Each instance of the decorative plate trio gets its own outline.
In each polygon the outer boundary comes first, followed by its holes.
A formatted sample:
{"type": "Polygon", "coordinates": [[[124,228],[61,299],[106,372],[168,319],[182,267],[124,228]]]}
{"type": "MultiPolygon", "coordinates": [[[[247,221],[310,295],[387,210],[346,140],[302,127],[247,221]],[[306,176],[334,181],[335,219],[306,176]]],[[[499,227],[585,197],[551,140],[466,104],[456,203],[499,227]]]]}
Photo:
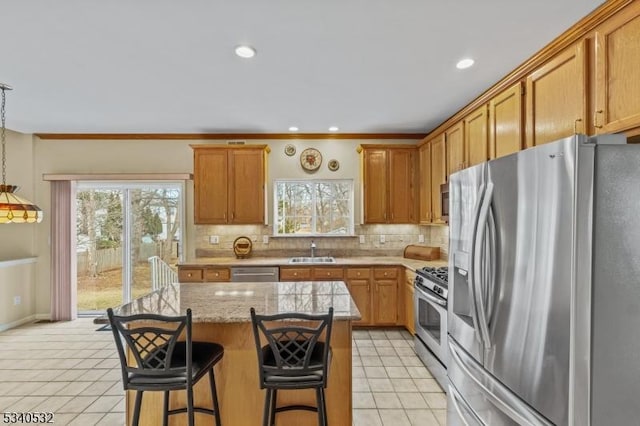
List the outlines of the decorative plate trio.
{"type": "MultiPolygon", "coordinates": [[[[319,150],[312,148],[305,148],[300,155],[300,164],[305,171],[314,172],[318,170],[322,163],[322,155],[319,150]]],[[[285,154],[288,156],[293,156],[296,152],[296,147],[292,144],[287,144],[284,149],[285,154]]],[[[333,159],[328,161],[328,169],[331,171],[337,171],[339,168],[339,163],[337,159],[333,159]]]]}

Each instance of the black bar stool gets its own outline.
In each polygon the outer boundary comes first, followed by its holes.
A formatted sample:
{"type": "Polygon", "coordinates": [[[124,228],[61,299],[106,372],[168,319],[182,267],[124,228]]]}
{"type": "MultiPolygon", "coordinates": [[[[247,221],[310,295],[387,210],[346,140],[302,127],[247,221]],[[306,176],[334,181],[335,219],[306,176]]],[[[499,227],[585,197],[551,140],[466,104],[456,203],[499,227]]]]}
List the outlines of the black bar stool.
{"type": "Polygon", "coordinates": [[[266,390],[263,420],[263,426],[274,426],[276,412],[295,410],[306,410],[318,412],[319,425],[327,426],[326,405],[324,390],[327,386],[328,370],[331,359],[330,341],[333,315],[333,308],[330,308],[328,314],[320,315],[313,315],[293,313],[272,315],[257,315],[251,307],[252,324],[258,356],[260,380],[260,388],[266,390]],[[302,405],[276,406],[277,391],[281,389],[307,389],[314,388],[316,392],[317,407],[302,405]],[[260,340],[261,332],[269,343],[262,347],[260,340]],[[325,342],[318,341],[325,329],[325,342]],[[295,326],[296,322],[304,321],[303,325],[295,326]]]}
{"type": "Polygon", "coordinates": [[[164,391],[164,411],[163,422],[164,426],[168,425],[168,415],[187,413],[189,426],[194,426],[194,413],[198,412],[214,416],[217,426],[221,424],[213,367],[223,358],[224,350],[220,344],[205,342],[192,342],[192,311],[188,308],[185,316],[166,316],[151,314],[142,314],[127,316],[116,316],[110,307],[107,311],[121,363],[124,390],[136,390],[136,395],[133,418],[133,425],[138,426],[143,391],[164,391]],[[194,407],[193,396],[193,386],[208,373],[210,382],[213,409],[194,407]],[[173,390],[186,390],[188,407],[169,410],[169,393],[173,390]],[[178,341],[179,336],[185,330],[186,341],[178,341]],[[123,340],[132,357],[127,360],[123,340]]]}

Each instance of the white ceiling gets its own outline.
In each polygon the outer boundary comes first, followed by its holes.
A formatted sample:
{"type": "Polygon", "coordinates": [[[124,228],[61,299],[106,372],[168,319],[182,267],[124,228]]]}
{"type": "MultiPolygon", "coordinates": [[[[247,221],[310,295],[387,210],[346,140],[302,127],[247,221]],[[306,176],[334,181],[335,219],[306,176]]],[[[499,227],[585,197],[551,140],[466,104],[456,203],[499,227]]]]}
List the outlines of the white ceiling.
{"type": "Polygon", "coordinates": [[[228,0],[21,0],[0,0],[0,80],[15,87],[7,96],[7,127],[21,132],[192,133],[227,132],[284,132],[293,124],[306,133],[325,133],[330,125],[340,126],[340,132],[428,132],[595,8],[602,0],[228,0]],[[259,51],[255,58],[245,61],[233,55],[235,45],[248,42],[259,51]],[[476,66],[464,71],[455,69],[456,62],[467,55],[476,59],[476,66]]]}

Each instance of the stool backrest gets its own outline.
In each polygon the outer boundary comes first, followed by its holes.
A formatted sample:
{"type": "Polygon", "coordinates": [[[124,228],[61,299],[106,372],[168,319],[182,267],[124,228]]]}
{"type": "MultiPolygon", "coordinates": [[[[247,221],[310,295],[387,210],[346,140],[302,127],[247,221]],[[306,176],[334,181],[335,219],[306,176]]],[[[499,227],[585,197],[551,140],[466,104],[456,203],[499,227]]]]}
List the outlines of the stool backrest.
{"type": "Polygon", "coordinates": [[[188,308],[185,316],[167,316],[152,314],[142,314],[126,316],[117,316],[110,307],[107,312],[121,363],[124,384],[126,390],[129,379],[132,374],[156,378],[184,374],[187,382],[191,381],[192,362],[191,349],[192,351],[191,336],[192,313],[188,308]],[[186,365],[171,368],[175,347],[182,332],[186,331],[186,365]],[[126,357],[128,349],[130,357],[126,357]]]}
{"type": "Polygon", "coordinates": [[[275,373],[285,376],[297,376],[306,375],[322,369],[326,383],[333,314],[333,308],[330,308],[328,314],[313,315],[298,313],[290,313],[271,315],[259,315],[255,313],[255,309],[251,308],[252,323],[260,368],[260,379],[263,384],[265,372],[275,373]],[[265,365],[264,355],[260,341],[260,334],[264,335],[274,357],[276,365],[265,365]],[[323,332],[325,332],[324,342],[322,348],[321,364],[311,364],[314,351],[323,332]]]}

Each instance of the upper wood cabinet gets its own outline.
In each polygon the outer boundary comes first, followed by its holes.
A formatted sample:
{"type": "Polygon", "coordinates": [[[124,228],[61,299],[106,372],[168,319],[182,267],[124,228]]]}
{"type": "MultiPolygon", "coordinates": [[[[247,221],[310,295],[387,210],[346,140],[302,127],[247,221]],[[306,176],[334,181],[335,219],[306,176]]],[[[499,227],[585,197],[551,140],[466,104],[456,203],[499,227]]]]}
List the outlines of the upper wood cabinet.
{"type": "Polygon", "coordinates": [[[640,2],[634,2],[597,28],[595,36],[596,45],[595,49],[596,55],[595,102],[594,106],[593,125],[596,133],[608,133],[621,131],[634,127],[640,126],[640,2]]]}
{"type": "Polygon", "coordinates": [[[489,158],[497,158],[517,152],[522,149],[523,133],[523,121],[522,99],[524,92],[522,82],[518,83],[507,89],[489,101],[489,158]]]}
{"type": "Polygon", "coordinates": [[[441,185],[446,183],[446,169],[447,171],[446,163],[445,134],[441,134],[430,140],[431,152],[431,198],[432,220],[433,223],[445,223],[442,218],[441,185]]]}
{"type": "Polygon", "coordinates": [[[363,177],[364,223],[416,223],[417,219],[416,168],[417,151],[415,146],[381,147],[374,145],[362,145],[363,153],[363,177]]]}
{"type": "Polygon", "coordinates": [[[469,167],[487,161],[489,157],[488,150],[488,136],[487,127],[488,129],[487,108],[486,105],[479,108],[463,119],[465,156],[466,160],[463,167],[469,167]]]}
{"type": "Polygon", "coordinates": [[[447,177],[457,171],[462,170],[465,166],[464,130],[464,122],[460,121],[445,131],[447,163],[447,177]]]}
{"type": "Polygon", "coordinates": [[[425,143],[419,147],[418,154],[419,152],[419,223],[431,223],[432,219],[432,198],[431,193],[432,189],[431,180],[431,171],[432,167],[431,162],[431,143],[425,143]]]}
{"type": "Polygon", "coordinates": [[[265,159],[266,145],[255,145],[231,148],[224,146],[202,145],[192,145],[194,152],[194,220],[196,224],[257,224],[264,223],[265,217],[265,177],[266,163],[265,159]]]}
{"type": "Polygon", "coordinates": [[[583,40],[559,54],[528,76],[526,80],[526,94],[527,126],[526,137],[527,147],[536,146],[570,136],[575,133],[584,133],[586,120],[587,97],[587,65],[585,51],[585,41],[583,40]]]}

